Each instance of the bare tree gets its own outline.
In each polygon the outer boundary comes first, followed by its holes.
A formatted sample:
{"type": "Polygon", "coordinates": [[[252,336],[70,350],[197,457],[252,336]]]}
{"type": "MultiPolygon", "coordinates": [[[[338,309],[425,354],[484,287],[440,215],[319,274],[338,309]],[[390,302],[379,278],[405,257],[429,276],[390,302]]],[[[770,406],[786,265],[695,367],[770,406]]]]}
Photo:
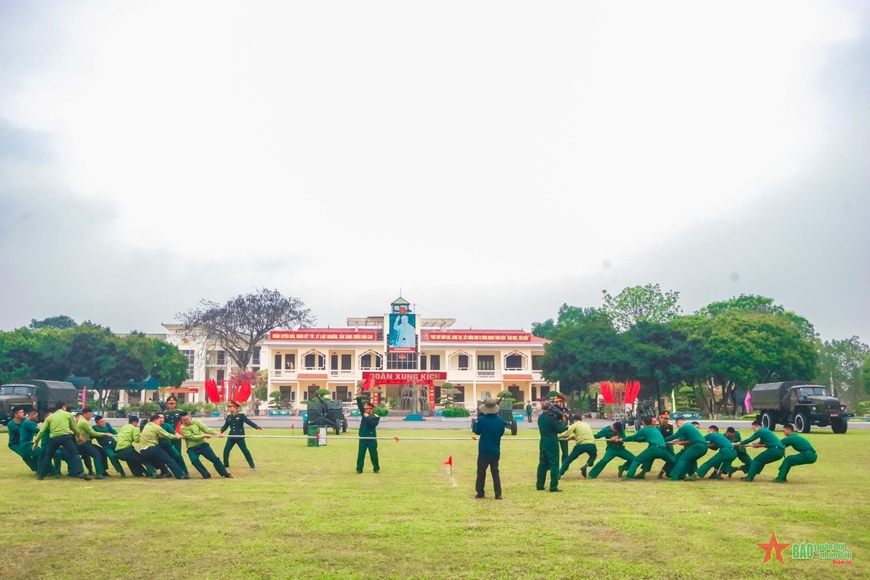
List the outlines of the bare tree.
{"type": "Polygon", "coordinates": [[[205,338],[213,340],[221,345],[240,369],[246,370],[253,357],[256,345],[268,335],[269,331],[278,328],[292,329],[315,323],[309,309],[304,308],[304,303],[300,299],[282,295],[280,291],[261,288],[253,293],[232,298],[224,305],[202,299],[198,307],[176,315],[183,326],[181,334],[189,338],[205,338]]]}

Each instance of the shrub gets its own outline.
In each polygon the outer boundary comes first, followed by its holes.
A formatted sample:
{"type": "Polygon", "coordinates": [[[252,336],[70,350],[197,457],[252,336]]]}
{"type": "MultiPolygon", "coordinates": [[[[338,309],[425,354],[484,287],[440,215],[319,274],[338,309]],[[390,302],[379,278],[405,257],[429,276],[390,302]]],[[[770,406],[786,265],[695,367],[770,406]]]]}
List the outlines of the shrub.
{"type": "Polygon", "coordinates": [[[381,417],[388,416],[389,412],[388,408],[382,404],[374,408],[373,412],[376,416],[381,417]]]}
{"type": "Polygon", "coordinates": [[[469,410],[463,407],[448,407],[443,410],[443,417],[448,418],[457,418],[470,417],[471,414],[469,410]]]}

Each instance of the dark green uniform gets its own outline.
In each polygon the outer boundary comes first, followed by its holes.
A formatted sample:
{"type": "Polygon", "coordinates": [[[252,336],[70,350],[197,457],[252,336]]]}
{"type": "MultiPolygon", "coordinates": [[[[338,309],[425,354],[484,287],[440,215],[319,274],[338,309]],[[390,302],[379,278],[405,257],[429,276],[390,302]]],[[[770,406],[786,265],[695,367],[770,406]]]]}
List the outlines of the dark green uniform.
{"type": "Polygon", "coordinates": [[[224,433],[228,428],[230,436],[224,447],[223,454],[223,462],[225,467],[229,468],[229,456],[230,452],[234,446],[238,446],[242,452],[250,468],[255,469],[255,464],[245,442],[245,423],[253,428],[258,429],[260,428],[242,413],[231,413],[227,415],[224,425],[221,427],[220,432],[224,433]]]}
{"type": "Polygon", "coordinates": [[[624,479],[632,479],[640,465],[653,460],[658,459],[665,460],[667,470],[675,463],[675,458],[667,449],[664,438],[657,426],[646,426],[633,435],[622,439],[626,442],[632,441],[639,442],[645,442],[649,445],[646,449],[634,458],[624,479]]]}
{"type": "Polygon", "coordinates": [[[778,477],[773,481],[782,482],[786,482],[789,471],[792,467],[798,465],[811,464],[817,462],[817,455],[814,449],[807,439],[796,433],[783,438],[781,442],[784,447],[792,447],[797,453],[785,457],[780,467],[778,477]]]}
{"type": "Polygon", "coordinates": [[[701,465],[697,472],[698,478],[704,478],[710,469],[722,471],[730,471],[731,463],[737,456],[736,451],[728,438],[717,432],[705,434],[705,439],[712,448],[718,452],[711,458],[701,465]]]}
{"type": "MultiPolygon", "coordinates": [[[[100,446],[115,469],[122,477],[126,477],[126,474],[117,455],[116,456],[115,450],[117,443],[114,437],[110,438],[103,438],[97,441],[100,446]]],[[[107,421],[104,427],[93,426],[93,430],[99,433],[110,433],[116,436],[118,433],[107,421]]]]}
{"type": "Polygon", "coordinates": [[[39,458],[41,455],[41,450],[33,450],[33,439],[39,431],[38,425],[29,419],[25,419],[20,426],[19,441],[16,453],[17,452],[32,471],[37,472],[39,465],[39,458]]]}
{"type": "Polygon", "coordinates": [[[665,442],[679,440],[689,441],[690,445],[684,448],[682,452],[675,459],[675,464],[670,474],[670,478],[675,481],[681,479],[686,475],[694,473],[697,466],[697,460],[705,455],[708,450],[707,441],[694,425],[690,423],[684,423],[675,433],[665,439],[665,442]]]}
{"type": "MultiPolygon", "coordinates": [[[[356,469],[356,473],[362,473],[365,459],[366,451],[368,450],[374,473],[379,473],[379,461],[377,448],[377,440],[373,439],[359,439],[356,469]]],[[[377,437],[376,429],[379,423],[380,418],[373,413],[369,416],[365,416],[365,404],[362,397],[357,397],[356,402],[361,414],[361,419],[359,433],[359,437],[377,437]]]]}
{"type": "MultiPolygon", "coordinates": [[[[168,410],[163,412],[164,418],[164,425],[168,425],[174,433],[178,433],[178,425],[181,421],[180,410],[170,411],[168,410]]],[[[182,440],[172,440],[171,443],[173,445],[180,456],[182,451],[182,440]]]]}
{"type": "Polygon", "coordinates": [[[540,436],[539,451],[539,463],[537,469],[536,489],[544,490],[548,470],[550,474],[550,482],[549,491],[556,491],[558,486],[560,466],[559,457],[559,443],[558,436],[566,427],[565,423],[559,421],[548,412],[542,412],[538,419],[538,424],[540,436]]]}
{"type": "Polygon", "coordinates": [[[734,445],[741,442],[742,438],[739,431],[735,430],[733,434],[733,439],[729,439],[734,446],[736,453],[736,457],[741,461],[742,465],[740,468],[728,467],[730,468],[722,470],[730,475],[739,469],[745,472],[748,471],[749,464],[751,463],[751,458],[743,447],[734,445]]]}
{"type": "Polygon", "coordinates": [[[532,408],[531,404],[527,404],[525,408],[525,410],[527,418],[527,422],[532,422],[533,410],[533,406],[532,408]]]}
{"type": "Polygon", "coordinates": [[[8,433],[9,437],[8,442],[8,446],[10,450],[19,455],[20,437],[21,424],[17,423],[13,420],[10,420],[7,425],[8,433]]]}
{"type": "MultiPolygon", "coordinates": [[[[158,446],[177,463],[184,477],[189,477],[189,471],[181,453],[179,452],[174,444],[174,440],[166,439],[159,439],[158,446]]],[[[178,435],[177,431],[172,427],[167,424],[164,419],[164,423],[160,426],[163,430],[173,435],[178,435]]],[[[166,473],[164,469],[162,473],[166,473]]]]}
{"type": "MultiPolygon", "coordinates": [[[[674,427],[672,423],[664,424],[660,423],[658,427],[662,435],[665,439],[667,443],[669,437],[673,435],[674,431],[674,427]]],[[[667,449],[673,456],[674,452],[674,447],[670,444],[666,444],[667,449]]]]}
{"type": "Polygon", "coordinates": [[[747,481],[753,481],[755,476],[761,473],[765,465],[779,460],[784,456],[784,448],[782,443],[776,435],[766,428],[761,427],[755,431],[756,432],[742,443],[748,444],[756,440],[759,440],[768,447],[753,458],[749,466],[748,474],[744,479],[747,481]]]}
{"type": "MultiPolygon", "coordinates": [[[[620,471],[627,471],[635,457],[632,453],[627,450],[622,442],[615,442],[607,440],[604,457],[596,463],[589,473],[588,477],[593,479],[597,477],[607,464],[612,460],[617,457],[625,460],[625,463],[620,467],[620,471]]],[[[615,436],[621,436],[623,433],[617,433],[612,430],[611,425],[602,429],[597,433],[592,436],[596,439],[609,439],[615,436]]]]}

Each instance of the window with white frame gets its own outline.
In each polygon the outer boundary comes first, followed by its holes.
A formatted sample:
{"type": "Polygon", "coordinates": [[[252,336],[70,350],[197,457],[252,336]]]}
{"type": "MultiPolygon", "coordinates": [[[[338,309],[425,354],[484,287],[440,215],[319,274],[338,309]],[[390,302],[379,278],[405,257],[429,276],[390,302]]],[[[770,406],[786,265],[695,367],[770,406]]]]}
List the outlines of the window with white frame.
{"type": "Polygon", "coordinates": [[[188,365],[187,369],[188,379],[193,379],[194,375],[195,361],[195,350],[180,350],[181,354],[185,355],[188,361],[188,365]]]}

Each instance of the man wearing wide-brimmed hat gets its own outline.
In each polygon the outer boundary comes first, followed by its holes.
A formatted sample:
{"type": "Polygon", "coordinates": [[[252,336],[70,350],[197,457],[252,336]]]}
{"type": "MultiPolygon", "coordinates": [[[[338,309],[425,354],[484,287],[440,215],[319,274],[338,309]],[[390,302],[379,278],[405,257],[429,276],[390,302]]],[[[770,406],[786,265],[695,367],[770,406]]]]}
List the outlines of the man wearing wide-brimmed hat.
{"type": "Polygon", "coordinates": [[[505,423],[500,414],[500,399],[486,398],[478,408],[478,418],[473,427],[473,432],[479,436],[476,487],[475,499],[485,498],[485,492],[484,488],[487,468],[489,468],[492,477],[495,499],[502,500],[502,491],[499,470],[500,448],[500,442],[505,430],[505,423]]]}

